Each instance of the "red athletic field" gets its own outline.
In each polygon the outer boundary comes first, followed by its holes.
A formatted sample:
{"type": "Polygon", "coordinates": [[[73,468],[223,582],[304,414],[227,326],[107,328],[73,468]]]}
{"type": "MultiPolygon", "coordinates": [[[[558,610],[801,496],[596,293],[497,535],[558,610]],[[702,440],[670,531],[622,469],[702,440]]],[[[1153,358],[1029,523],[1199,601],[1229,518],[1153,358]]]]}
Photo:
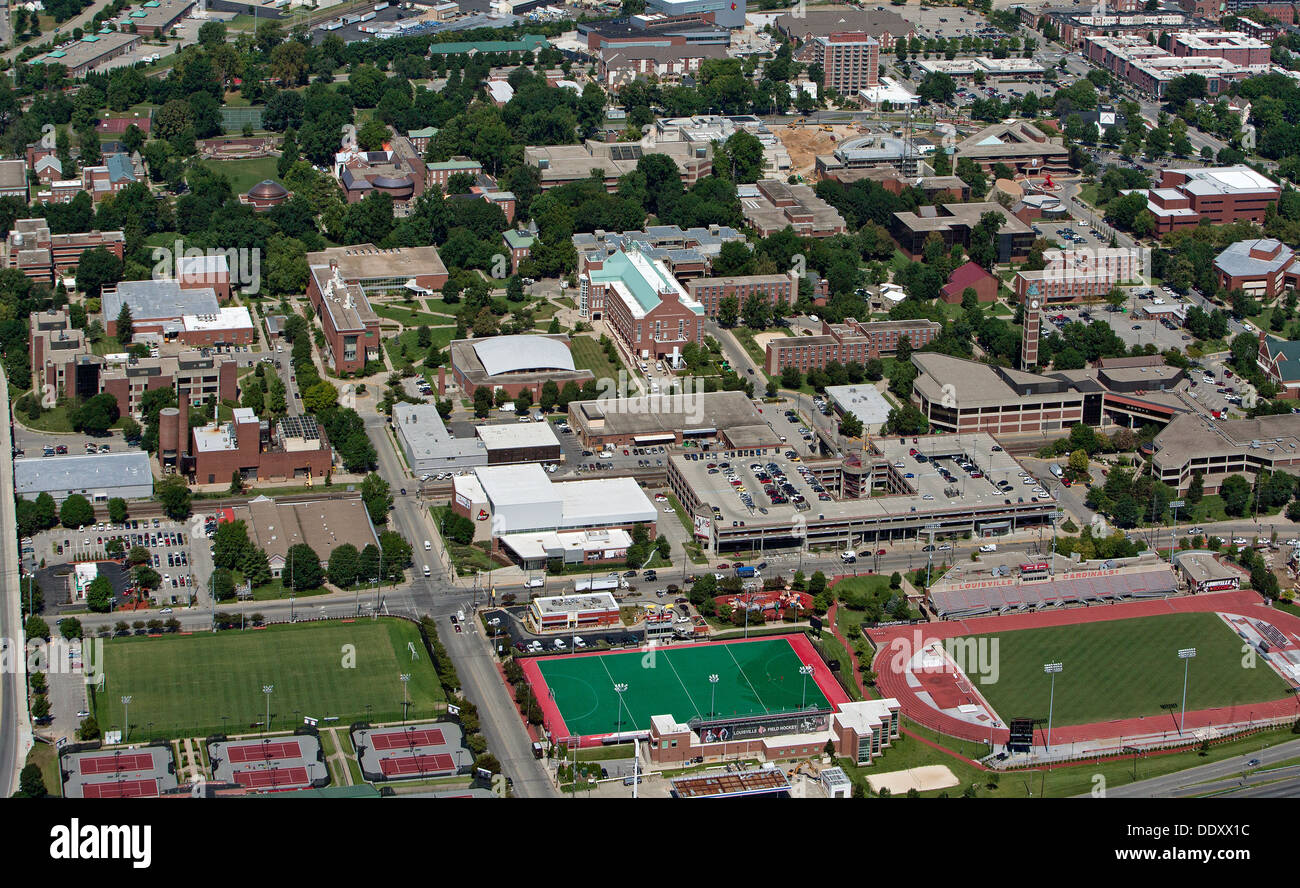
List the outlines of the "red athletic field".
{"type": "Polygon", "coordinates": [[[255,761],[267,761],[300,758],[302,754],[300,746],[297,741],[280,741],[276,742],[233,746],[228,747],[229,759],[231,763],[243,763],[255,761]]]}
{"type": "Polygon", "coordinates": [[[153,769],[153,757],[147,753],[122,753],[93,757],[88,757],[80,759],[80,773],[87,775],[92,775],[130,771],[149,771],[153,769]]]}
{"type": "Polygon", "coordinates": [[[107,783],[87,784],[83,786],[83,798],[132,798],[155,797],[159,795],[157,781],[153,779],[134,779],[107,783]]]}
{"type": "Polygon", "coordinates": [[[387,777],[455,771],[455,764],[451,755],[439,753],[434,754],[403,756],[382,759],[380,763],[382,774],[387,777]]]}
{"type": "Polygon", "coordinates": [[[252,788],[287,788],[310,785],[306,768],[300,767],[278,769],[236,771],[234,775],[236,783],[252,788]]]}
{"type": "Polygon", "coordinates": [[[421,730],[400,731],[370,734],[370,739],[374,749],[380,751],[402,748],[409,748],[427,746],[440,746],[445,744],[444,733],[438,729],[419,729],[421,730]]]}
{"type": "MultiPolygon", "coordinates": [[[[1005,744],[1010,738],[1007,724],[993,729],[957,719],[933,708],[917,696],[918,689],[908,684],[907,673],[898,673],[889,668],[894,639],[910,648],[918,631],[926,643],[951,638],[1180,613],[1221,612],[1271,624],[1294,639],[1300,638],[1300,617],[1268,606],[1256,592],[1244,590],[1176,598],[931,623],[923,626],[897,626],[867,631],[878,652],[875,664],[879,694],[898,699],[906,716],[944,734],[978,742],[1005,744]]],[[[1290,696],[1272,701],[1186,712],[1185,730],[1259,720],[1300,715],[1298,700],[1290,696]]],[[[1082,725],[1057,725],[1052,730],[1054,744],[1157,734],[1177,724],[1154,718],[1128,718],[1082,725]]],[[[953,674],[915,674],[922,682],[922,690],[940,693],[944,705],[972,690],[965,679],[955,683],[953,674]]]]}

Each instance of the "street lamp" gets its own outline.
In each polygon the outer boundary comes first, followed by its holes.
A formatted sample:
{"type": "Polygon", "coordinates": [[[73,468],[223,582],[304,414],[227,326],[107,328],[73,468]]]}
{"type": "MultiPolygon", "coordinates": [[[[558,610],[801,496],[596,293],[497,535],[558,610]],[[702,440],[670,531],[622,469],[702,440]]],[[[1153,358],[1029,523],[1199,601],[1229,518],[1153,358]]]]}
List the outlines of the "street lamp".
{"type": "Polygon", "coordinates": [[[801,711],[806,707],[806,683],[809,676],[813,674],[815,667],[811,664],[807,664],[800,667],[798,671],[803,677],[801,697],[801,711]]]}
{"type": "Polygon", "coordinates": [[[1178,657],[1184,661],[1185,669],[1184,684],[1182,702],[1182,711],[1180,719],[1179,730],[1181,736],[1185,725],[1186,700],[1190,659],[1196,658],[1197,652],[1196,648],[1187,648],[1177,651],[1178,657]]]}
{"type": "Polygon", "coordinates": [[[1050,753],[1050,743],[1052,720],[1054,705],[1054,691],[1055,675],[1062,672],[1063,667],[1061,662],[1044,664],[1043,668],[1045,673],[1051,675],[1051,690],[1049,700],[1049,715],[1047,728],[1046,745],[1045,750],[1050,753]]]}
{"type": "Polygon", "coordinates": [[[710,717],[716,716],[716,710],[715,706],[716,700],[716,685],[720,679],[719,674],[709,674],[708,679],[711,686],[711,694],[710,717]]]}
{"type": "Polygon", "coordinates": [[[274,684],[262,685],[262,692],[264,693],[266,701],[266,719],[263,726],[263,733],[269,732],[269,718],[270,720],[269,710],[271,695],[274,690],[274,684]]]}
{"type": "Polygon", "coordinates": [[[132,700],[132,695],[123,695],[120,699],[124,707],[125,740],[129,740],[129,729],[130,725],[129,718],[129,706],[132,700]]]}
{"type": "Polygon", "coordinates": [[[403,724],[405,721],[409,704],[408,687],[411,676],[409,673],[403,673],[399,675],[399,679],[402,683],[404,699],[403,704],[403,724]]]}

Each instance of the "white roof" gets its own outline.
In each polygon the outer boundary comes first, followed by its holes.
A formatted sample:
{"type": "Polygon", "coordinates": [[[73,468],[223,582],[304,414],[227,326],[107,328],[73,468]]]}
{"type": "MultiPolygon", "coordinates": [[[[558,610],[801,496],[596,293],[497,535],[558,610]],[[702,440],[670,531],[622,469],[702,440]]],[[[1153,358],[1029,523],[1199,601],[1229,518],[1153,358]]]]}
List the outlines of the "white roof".
{"type": "Polygon", "coordinates": [[[561,444],[548,422],[525,423],[514,422],[510,423],[478,426],[477,431],[478,436],[488,450],[525,447],[557,447],[561,444]]]}
{"type": "Polygon", "coordinates": [[[487,374],[496,375],[534,370],[574,370],[573,357],[568,347],[561,341],[544,336],[530,335],[518,335],[487,338],[472,345],[487,374]]]}
{"type": "Polygon", "coordinates": [[[226,255],[222,252],[210,255],[196,255],[178,256],[176,262],[178,276],[185,277],[228,272],[228,263],[226,255]]]}
{"type": "Polygon", "coordinates": [[[57,456],[14,460],[15,494],[33,498],[41,492],[61,493],[83,491],[95,492],[117,487],[152,484],[153,479],[147,453],[138,449],[118,453],[57,456]]]}
{"type": "Polygon", "coordinates": [[[216,314],[193,315],[183,315],[182,324],[185,330],[190,332],[212,330],[251,329],[253,324],[249,310],[244,307],[223,307],[216,314]]]}

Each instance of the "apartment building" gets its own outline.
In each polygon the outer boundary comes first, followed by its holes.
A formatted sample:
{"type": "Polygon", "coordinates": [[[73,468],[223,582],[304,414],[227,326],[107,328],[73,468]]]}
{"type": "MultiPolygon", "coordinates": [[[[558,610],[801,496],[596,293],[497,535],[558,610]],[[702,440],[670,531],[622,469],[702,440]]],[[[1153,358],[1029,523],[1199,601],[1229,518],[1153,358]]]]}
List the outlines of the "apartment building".
{"type": "Polygon", "coordinates": [[[794,367],[804,374],[814,369],[823,370],[831,361],[844,365],[853,362],[862,364],[871,359],[891,356],[897,353],[899,343],[905,336],[913,348],[923,348],[942,332],[942,324],[922,319],[913,320],[863,322],[846,317],[843,323],[832,323],[822,320],[822,335],[788,337],[772,340],[767,344],[764,370],[770,375],[778,375],[787,367],[794,367]]]}
{"type": "Polygon", "coordinates": [[[860,90],[876,88],[879,84],[880,42],[864,32],[840,32],[810,38],[796,57],[802,62],[821,66],[824,72],[823,80],[818,84],[820,89],[833,90],[841,96],[856,98],[860,90]]]}
{"type": "Polygon", "coordinates": [[[1182,228],[1195,226],[1204,218],[1216,224],[1247,220],[1262,223],[1269,205],[1277,201],[1281,192],[1279,185],[1246,165],[1227,167],[1176,169],[1163,169],[1159,186],[1146,192],[1148,199],[1147,209],[1155,216],[1157,236],[1182,228]]]}
{"type": "Polygon", "coordinates": [[[121,260],[124,253],[125,237],[122,231],[98,231],[53,235],[44,219],[34,218],[15,221],[4,244],[4,267],[21,269],[29,278],[51,284],[55,283],[57,276],[78,265],[81,256],[85,251],[103,247],[121,260]]]}

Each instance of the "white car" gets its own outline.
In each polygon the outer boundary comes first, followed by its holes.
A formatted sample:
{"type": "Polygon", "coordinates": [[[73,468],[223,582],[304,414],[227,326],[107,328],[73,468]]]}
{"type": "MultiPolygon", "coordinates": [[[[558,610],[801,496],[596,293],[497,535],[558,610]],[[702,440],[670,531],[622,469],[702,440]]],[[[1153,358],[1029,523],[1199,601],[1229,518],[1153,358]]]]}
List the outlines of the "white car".
{"type": "Polygon", "coordinates": [[[1239,538],[1233,538],[1232,543],[1235,545],[1246,545],[1248,541],[1244,538],[1237,537],[1239,538]]]}
{"type": "Polygon", "coordinates": [[[995,552],[997,549],[997,545],[992,543],[980,545],[979,551],[983,553],[995,552]]]}
{"type": "Polygon", "coordinates": [[[1300,546],[1300,539],[1292,538],[1285,541],[1285,544],[1293,547],[1300,546]]]}

